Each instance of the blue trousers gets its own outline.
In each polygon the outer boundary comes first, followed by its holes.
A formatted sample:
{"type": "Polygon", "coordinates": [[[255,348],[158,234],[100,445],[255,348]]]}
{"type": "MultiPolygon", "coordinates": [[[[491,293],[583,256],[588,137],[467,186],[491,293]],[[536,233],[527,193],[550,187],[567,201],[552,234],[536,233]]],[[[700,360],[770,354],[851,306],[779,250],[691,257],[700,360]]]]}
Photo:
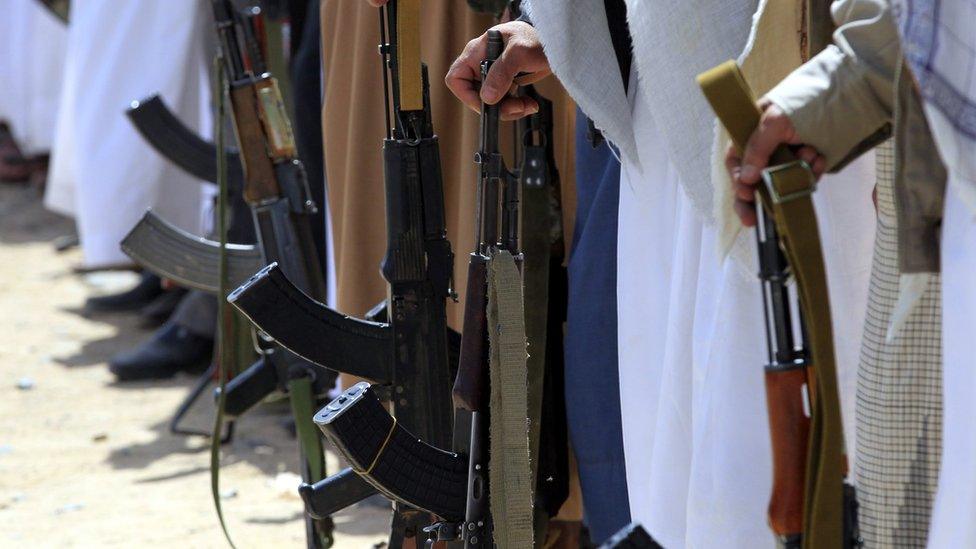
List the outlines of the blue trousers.
{"type": "Polygon", "coordinates": [[[620,172],[620,164],[605,141],[594,149],[587,139],[587,118],[578,110],[576,133],[576,184],[578,205],[568,272],[569,285],[565,363],[567,415],[571,440],[578,463],[586,518],[592,540],[598,544],[629,523],[630,516],[623,449],[618,369],[616,286],[617,230],[620,172]]]}

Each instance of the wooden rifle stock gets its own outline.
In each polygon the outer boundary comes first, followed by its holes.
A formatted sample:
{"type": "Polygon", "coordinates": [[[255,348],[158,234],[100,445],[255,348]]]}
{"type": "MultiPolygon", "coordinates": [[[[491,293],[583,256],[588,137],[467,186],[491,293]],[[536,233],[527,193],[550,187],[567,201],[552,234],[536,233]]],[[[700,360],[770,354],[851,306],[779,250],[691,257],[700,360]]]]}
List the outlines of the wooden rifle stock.
{"type": "Polygon", "coordinates": [[[469,262],[462,335],[458,370],[453,390],[453,399],[456,407],[470,411],[479,411],[484,409],[488,380],[487,362],[488,358],[487,335],[487,258],[477,253],[471,253],[469,262]]]}
{"type": "Polygon", "coordinates": [[[245,175],[244,195],[248,203],[258,203],[270,197],[277,197],[281,195],[272,160],[268,153],[261,121],[257,95],[251,84],[238,87],[230,87],[230,96],[233,112],[232,117],[239,144],[245,175]]]}
{"type": "Polygon", "coordinates": [[[765,374],[766,396],[770,429],[773,469],[773,485],[768,508],[768,518],[770,527],[777,536],[791,536],[803,531],[803,510],[810,423],[803,401],[803,393],[806,389],[808,376],[805,367],[787,370],[767,370],[765,374]]]}

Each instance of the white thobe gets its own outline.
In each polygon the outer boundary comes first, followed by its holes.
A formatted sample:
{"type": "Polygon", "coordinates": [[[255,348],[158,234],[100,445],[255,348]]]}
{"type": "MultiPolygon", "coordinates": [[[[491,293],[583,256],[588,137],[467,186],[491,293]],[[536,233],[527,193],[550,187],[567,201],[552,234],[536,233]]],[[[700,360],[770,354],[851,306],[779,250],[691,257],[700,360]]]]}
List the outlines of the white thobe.
{"type": "Polygon", "coordinates": [[[973,322],[976,309],[976,215],[966,199],[964,189],[976,188],[976,181],[963,182],[950,171],[945,201],[941,248],[943,299],[943,443],[940,475],[933,511],[928,548],[933,549],[948,547],[976,547],[976,523],[971,519],[976,508],[976,430],[973,425],[976,413],[976,354],[973,350],[975,331],[973,322]]]}
{"type": "Polygon", "coordinates": [[[204,39],[212,24],[204,3],[197,0],[77,0],[72,3],[68,50],[52,165],[45,201],[48,208],[75,217],[87,268],[129,263],[119,248],[119,242],[149,207],[184,230],[201,232],[203,185],[154,152],[123,114],[131,102],[158,93],[183,122],[195,131],[208,130],[209,116],[204,39]]]}
{"type": "Polygon", "coordinates": [[[0,51],[4,52],[0,59],[0,119],[8,120],[12,127],[15,137],[25,153],[29,155],[49,151],[53,140],[58,100],[60,93],[67,35],[67,28],[35,0],[7,0],[10,6],[5,6],[4,16],[0,20],[0,51]]]}

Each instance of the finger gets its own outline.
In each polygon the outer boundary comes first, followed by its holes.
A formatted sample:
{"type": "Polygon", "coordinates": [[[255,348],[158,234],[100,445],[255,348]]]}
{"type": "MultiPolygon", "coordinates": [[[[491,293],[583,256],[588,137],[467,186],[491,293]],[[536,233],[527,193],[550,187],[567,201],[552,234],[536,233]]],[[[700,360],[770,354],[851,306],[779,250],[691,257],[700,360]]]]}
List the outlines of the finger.
{"type": "Polygon", "coordinates": [[[800,148],[797,152],[797,157],[808,165],[812,167],[819,155],[817,151],[811,147],[805,146],[800,148]]]}
{"type": "Polygon", "coordinates": [[[826,171],[826,159],[822,156],[817,156],[816,160],[811,164],[811,168],[815,176],[818,178],[826,171]]]}
{"type": "Polygon", "coordinates": [[[537,113],[539,108],[536,101],[527,97],[508,97],[499,104],[501,120],[506,121],[514,120],[537,113]]]}
{"type": "Polygon", "coordinates": [[[486,35],[469,42],[460,55],[454,62],[445,77],[445,83],[455,96],[467,106],[476,112],[480,110],[481,102],[479,91],[480,69],[480,60],[485,56],[484,51],[486,47],[486,35]]]}
{"type": "Polygon", "coordinates": [[[525,49],[515,42],[510,40],[499,58],[492,63],[481,89],[481,99],[488,104],[494,104],[501,100],[514,83],[516,76],[521,72],[525,54],[525,49]]]}
{"type": "Polygon", "coordinates": [[[788,141],[792,136],[791,122],[784,116],[769,116],[763,115],[758,128],[750,137],[743,154],[742,161],[742,171],[740,175],[740,182],[747,184],[755,184],[759,181],[761,172],[768,164],[770,157],[778,146],[788,141]]]}
{"type": "Polygon", "coordinates": [[[729,145],[726,151],[725,158],[725,167],[729,174],[734,180],[738,178],[737,173],[732,173],[740,171],[741,165],[741,159],[737,149],[733,145],[729,145]]]}
{"type": "Polygon", "coordinates": [[[736,199],[747,202],[754,202],[755,198],[755,187],[752,185],[744,184],[734,180],[733,187],[736,199]]]}
{"type": "Polygon", "coordinates": [[[367,1],[371,6],[376,7],[380,7],[388,3],[388,0],[367,0],[367,1]]]}
{"type": "Polygon", "coordinates": [[[745,227],[751,227],[756,225],[757,219],[754,204],[737,200],[734,204],[734,208],[735,212],[745,227]]]}
{"type": "Polygon", "coordinates": [[[518,75],[514,80],[515,84],[522,86],[533,84],[538,82],[544,79],[551,74],[547,71],[538,71],[530,73],[518,75]]]}

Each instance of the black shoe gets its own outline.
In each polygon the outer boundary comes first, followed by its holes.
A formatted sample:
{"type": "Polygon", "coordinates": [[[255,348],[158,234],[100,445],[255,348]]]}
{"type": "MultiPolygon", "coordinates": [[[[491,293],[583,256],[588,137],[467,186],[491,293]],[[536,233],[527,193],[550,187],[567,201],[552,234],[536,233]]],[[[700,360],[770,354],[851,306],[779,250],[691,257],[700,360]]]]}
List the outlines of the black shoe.
{"type": "Polygon", "coordinates": [[[182,327],[172,323],[166,323],[152,335],[150,339],[135,349],[118,354],[109,362],[109,368],[119,381],[162,379],[171,377],[180,371],[202,371],[210,363],[213,350],[213,339],[192,334],[182,327]]]}
{"type": "Polygon", "coordinates": [[[85,303],[84,308],[85,312],[117,312],[136,311],[147,305],[163,292],[160,278],[150,273],[143,272],[139,283],[131,289],[120,293],[88,298],[85,303]]]}
{"type": "Polygon", "coordinates": [[[178,287],[176,287],[165,291],[149,303],[139,310],[139,314],[142,319],[143,326],[149,328],[160,326],[169,319],[176,309],[180,302],[186,294],[188,290],[178,287]]]}

